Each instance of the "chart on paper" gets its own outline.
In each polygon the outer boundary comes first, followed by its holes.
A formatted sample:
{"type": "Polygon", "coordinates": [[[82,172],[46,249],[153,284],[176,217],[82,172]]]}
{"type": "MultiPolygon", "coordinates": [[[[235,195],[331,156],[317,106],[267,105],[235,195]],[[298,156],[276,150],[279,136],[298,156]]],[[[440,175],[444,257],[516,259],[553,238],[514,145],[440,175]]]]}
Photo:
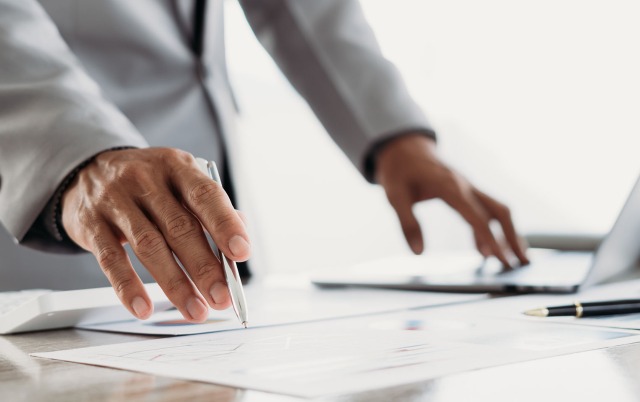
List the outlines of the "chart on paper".
{"type": "Polygon", "coordinates": [[[345,375],[356,375],[432,363],[452,358],[453,353],[460,353],[461,345],[446,345],[426,342],[414,339],[401,343],[396,340],[387,340],[386,344],[378,337],[367,342],[366,336],[356,340],[352,334],[344,335],[323,335],[295,332],[263,338],[239,341],[214,339],[187,343],[174,346],[161,344],[148,349],[122,353],[111,353],[101,356],[107,359],[135,360],[141,365],[148,362],[187,366],[191,369],[209,368],[213,365],[222,366],[230,373],[240,375],[253,375],[267,379],[299,380],[303,383],[308,376],[313,376],[314,381],[345,375]]]}
{"type": "Polygon", "coordinates": [[[432,342],[421,333],[399,332],[392,336],[386,331],[348,330],[343,333],[323,334],[315,330],[285,331],[281,327],[188,336],[41,354],[38,356],[145,372],[154,374],[307,397],[352,392],[382,387],[418,381],[422,379],[483,365],[496,352],[495,348],[442,342],[432,342]]]}
{"type": "MultiPolygon", "coordinates": [[[[312,397],[351,393],[411,383],[460,372],[635,341],[639,337],[629,331],[605,331],[613,333],[606,336],[591,337],[592,341],[574,345],[566,340],[552,342],[554,347],[539,347],[540,341],[545,345],[556,336],[566,332],[567,328],[558,326],[556,335],[552,326],[540,333],[532,330],[535,326],[529,323],[503,323],[503,328],[476,326],[474,331],[461,331],[466,339],[444,336],[447,332],[437,331],[372,330],[373,326],[364,327],[367,321],[377,319],[363,317],[356,328],[339,321],[215,333],[103,346],[40,354],[36,356],[143,372],[171,377],[305,397],[312,397]],[[532,339],[513,338],[522,330],[529,332],[532,339]],[[488,341],[501,333],[500,342],[488,341]]],[[[583,330],[572,327],[571,339],[583,330]]]]}

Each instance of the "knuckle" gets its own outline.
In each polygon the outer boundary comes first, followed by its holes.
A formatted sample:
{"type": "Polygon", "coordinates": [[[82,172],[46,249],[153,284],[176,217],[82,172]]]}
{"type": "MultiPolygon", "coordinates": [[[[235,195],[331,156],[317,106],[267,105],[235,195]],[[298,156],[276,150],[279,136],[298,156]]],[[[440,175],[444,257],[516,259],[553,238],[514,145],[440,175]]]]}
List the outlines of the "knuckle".
{"type": "Polygon", "coordinates": [[[113,289],[115,290],[118,295],[123,295],[128,288],[132,285],[133,281],[130,277],[124,275],[124,274],[113,276],[111,281],[113,289]]]}
{"type": "Polygon", "coordinates": [[[217,230],[223,233],[227,232],[231,232],[236,223],[236,219],[232,215],[228,214],[224,214],[224,215],[216,217],[215,226],[217,230]]]}
{"type": "Polygon", "coordinates": [[[189,160],[193,158],[191,154],[190,153],[180,149],[176,148],[163,148],[164,154],[166,155],[165,157],[175,158],[177,159],[184,160],[189,159],[189,160]]]}
{"type": "Polygon", "coordinates": [[[137,254],[142,258],[147,258],[151,257],[158,252],[163,248],[165,243],[163,238],[161,234],[154,230],[146,230],[141,232],[134,235],[133,239],[134,243],[133,246],[137,254]]]}
{"type": "Polygon", "coordinates": [[[179,292],[182,289],[189,285],[188,280],[183,274],[174,275],[167,280],[163,288],[168,293],[174,294],[179,292]]]}
{"type": "Polygon", "coordinates": [[[118,189],[122,188],[123,184],[130,185],[135,185],[138,187],[146,187],[146,183],[150,183],[154,181],[155,170],[147,163],[123,163],[117,170],[115,174],[108,183],[108,187],[112,189],[118,189]]]}
{"type": "Polygon", "coordinates": [[[171,163],[186,164],[190,163],[194,158],[190,153],[176,148],[161,148],[159,151],[162,159],[167,162],[171,163]]]}
{"type": "Polygon", "coordinates": [[[193,274],[194,279],[198,280],[199,279],[203,279],[207,277],[217,269],[217,266],[210,261],[206,260],[197,262],[193,274]]]}
{"type": "Polygon", "coordinates": [[[114,272],[118,264],[121,260],[122,251],[118,250],[113,247],[104,247],[99,250],[96,257],[99,264],[106,273],[114,272]]]}
{"type": "Polygon", "coordinates": [[[122,295],[130,286],[133,282],[132,278],[127,274],[126,270],[120,269],[120,263],[122,260],[122,251],[112,247],[106,247],[97,252],[97,259],[103,271],[111,283],[113,288],[118,295],[122,295]]]}
{"type": "Polygon", "coordinates": [[[211,203],[214,198],[219,194],[219,185],[211,180],[206,182],[201,182],[195,185],[189,192],[189,199],[194,206],[199,206],[211,203]]]}
{"type": "Polygon", "coordinates": [[[190,217],[185,214],[181,214],[169,218],[167,222],[167,230],[169,238],[174,240],[186,238],[190,238],[197,234],[197,232],[200,227],[199,223],[192,217],[190,217]]]}

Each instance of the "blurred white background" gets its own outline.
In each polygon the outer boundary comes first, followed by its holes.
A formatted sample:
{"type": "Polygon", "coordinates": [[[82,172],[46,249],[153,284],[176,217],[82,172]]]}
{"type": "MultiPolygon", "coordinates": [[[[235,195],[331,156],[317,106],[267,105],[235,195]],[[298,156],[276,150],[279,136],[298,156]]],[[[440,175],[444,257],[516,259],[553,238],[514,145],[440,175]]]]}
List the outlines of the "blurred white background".
{"type": "MultiPolygon", "coordinates": [[[[416,100],[424,108],[438,134],[441,154],[479,187],[510,205],[520,231],[558,231],[600,233],[608,230],[640,171],[640,3],[633,1],[542,0],[534,2],[518,0],[394,0],[362,0],[363,8],[379,39],[384,54],[398,66],[416,100]]],[[[227,1],[227,43],[231,77],[241,108],[240,195],[252,223],[256,256],[254,263],[258,269],[278,272],[317,269],[409,252],[397,222],[380,188],[367,183],[335,146],[302,99],[292,89],[253,36],[236,1],[227,1]]],[[[461,219],[438,200],[416,206],[429,250],[472,248],[471,233],[461,219]]]]}

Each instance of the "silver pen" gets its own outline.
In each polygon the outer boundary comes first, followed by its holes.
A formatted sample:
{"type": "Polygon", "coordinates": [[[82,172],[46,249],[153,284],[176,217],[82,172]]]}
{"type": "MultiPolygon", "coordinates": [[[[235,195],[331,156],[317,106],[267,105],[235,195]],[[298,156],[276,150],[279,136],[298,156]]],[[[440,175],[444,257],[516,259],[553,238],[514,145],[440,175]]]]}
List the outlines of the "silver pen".
{"type": "MultiPolygon", "coordinates": [[[[234,261],[227,259],[218,246],[219,259],[223,265],[225,277],[228,286],[233,308],[239,320],[246,329],[248,325],[248,310],[243,288],[237,267],[234,261]]],[[[206,161],[206,170],[211,179],[222,185],[216,164],[213,161],[206,161]]],[[[197,158],[201,164],[204,160],[197,158]]]]}

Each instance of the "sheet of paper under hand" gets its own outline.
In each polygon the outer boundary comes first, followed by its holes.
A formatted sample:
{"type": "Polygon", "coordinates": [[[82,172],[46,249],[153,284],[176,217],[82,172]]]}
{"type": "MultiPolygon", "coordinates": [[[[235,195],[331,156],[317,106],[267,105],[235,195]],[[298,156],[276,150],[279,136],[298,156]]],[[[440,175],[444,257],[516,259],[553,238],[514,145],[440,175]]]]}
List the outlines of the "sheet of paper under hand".
{"type": "Polygon", "coordinates": [[[640,335],[630,331],[551,324],[537,324],[521,320],[483,319],[476,321],[469,317],[444,315],[437,309],[425,309],[321,322],[212,333],[38,354],[34,356],[129,370],[164,376],[305,397],[346,394],[421,381],[470,370],[536,359],[640,341],[640,335]]]}
{"type": "MultiPolygon", "coordinates": [[[[246,297],[250,300],[252,308],[250,326],[255,327],[321,320],[414,308],[441,305],[486,299],[485,294],[464,294],[417,292],[376,289],[319,289],[309,285],[303,287],[249,286],[245,288],[246,297]]],[[[178,311],[161,312],[144,321],[132,319],[133,320],[78,326],[78,328],[104,331],[161,335],[185,335],[237,329],[239,325],[231,309],[223,311],[210,311],[209,319],[204,324],[190,324],[184,321],[178,311]]]]}

